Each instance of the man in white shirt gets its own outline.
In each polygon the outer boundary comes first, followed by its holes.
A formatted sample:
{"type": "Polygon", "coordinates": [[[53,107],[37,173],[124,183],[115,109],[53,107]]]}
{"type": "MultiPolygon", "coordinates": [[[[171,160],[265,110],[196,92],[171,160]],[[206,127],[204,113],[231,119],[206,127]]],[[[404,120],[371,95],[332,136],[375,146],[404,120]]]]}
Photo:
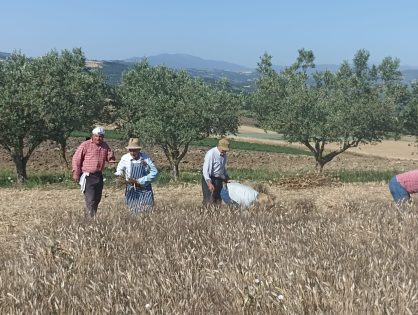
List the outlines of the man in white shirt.
{"type": "Polygon", "coordinates": [[[273,206],[273,199],[268,195],[264,193],[260,193],[251,187],[237,182],[231,182],[224,185],[221,191],[221,197],[223,202],[228,205],[235,205],[240,207],[243,209],[248,208],[252,206],[264,206],[269,207],[273,206]]]}
{"type": "Polygon", "coordinates": [[[141,148],[138,138],[131,138],[127,147],[126,147],[130,152],[122,156],[116,170],[115,175],[119,176],[123,176],[126,184],[125,197],[125,202],[132,211],[134,213],[142,212],[151,209],[154,204],[154,197],[151,184],[154,181],[158,174],[158,170],[149,156],[145,153],[141,152],[141,148]]]}
{"type": "Polygon", "coordinates": [[[226,139],[220,139],[217,146],[209,150],[206,154],[204,159],[203,170],[202,183],[203,203],[204,205],[211,204],[221,204],[221,198],[220,194],[222,187],[223,183],[228,181],[229,177],[227,171],[227,153],[229,150],[229,141],[226,139]]]}

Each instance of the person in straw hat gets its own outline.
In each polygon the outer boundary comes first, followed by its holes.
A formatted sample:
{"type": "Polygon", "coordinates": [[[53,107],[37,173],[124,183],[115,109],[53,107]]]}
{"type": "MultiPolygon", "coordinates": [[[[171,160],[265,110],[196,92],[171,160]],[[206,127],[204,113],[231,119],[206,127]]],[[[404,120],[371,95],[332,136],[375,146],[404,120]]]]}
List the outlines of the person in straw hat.
{"type": "Polygon", "coordinates": [[[149,155],[141,151],[141,147],[138,138],[131,138],[126,148],[130,152],[122,156],[115,173],[116,176],[121,176],[126,185],[125,194],[125,202],[134,214],[149,210],[154,206],[154,197],[151,183],[155,180],[158,174],[158,170],[149,156],[149,155]]]}
{"type": "Polygon", "coordinates": [[[84,194],[87,217],[94,217],[97,212],[98,206],[101,200],[103,188],[103,176],[102,172],[105,166],[105,162],[116,163],[115,157],[112,151],[106,142],[103,142],[105,131],[102,127],[97,127],[92,130],[92,136],[88,139],[80,144],[72,158],[72,174],[73,180],[80,183],[81,190],[84,194]]]}
{"type": "Polygon", "coordinates": [[[230,149],[228,140],[224,138],[221,138],[218,143],[217,146],[209,150],[206,154],[204,160],[202,176],[202,183],[203,203],[204,205],[213,204],[220,204],[222,200],[220,194],[222,187],[223,183],[229,181],[229,176],[227,170],[227,153],[230,149]]]}

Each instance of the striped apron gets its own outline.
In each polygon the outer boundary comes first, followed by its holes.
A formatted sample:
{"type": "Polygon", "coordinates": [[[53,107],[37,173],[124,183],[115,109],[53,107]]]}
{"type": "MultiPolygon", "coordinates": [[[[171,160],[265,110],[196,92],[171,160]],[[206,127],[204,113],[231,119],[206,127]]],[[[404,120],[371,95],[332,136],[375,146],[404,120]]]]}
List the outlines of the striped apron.
{"type": "MultiPolygon", "coordinates": [[[[145,186],[137,187],[129,184],[126,186],[125,197],[125,201],[127,205],[131,210],[135,214],[142,212],[151,210],[154,204],[154,198],[151,183],[145,186]]],[[[131,167],[130,169],[131,173],[129,177],[134,178],[140,178],[146,176],[148,173],[147,169],[147,165],[143,163],[131,163],[131,167]]]]}

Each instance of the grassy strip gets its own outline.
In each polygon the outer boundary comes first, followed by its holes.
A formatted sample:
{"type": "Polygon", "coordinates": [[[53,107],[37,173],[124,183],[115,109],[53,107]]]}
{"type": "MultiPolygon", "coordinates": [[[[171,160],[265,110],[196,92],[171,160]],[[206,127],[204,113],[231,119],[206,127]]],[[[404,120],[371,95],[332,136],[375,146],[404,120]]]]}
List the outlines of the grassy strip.
{"type": "MultiPolygon", "coordinates": [[[[246,142],[242,141],[232,140],[230,146],[232,150],[244,150],[266,152],[275,153],[279,153],[297,155],[307,155],[311,157],[312,153],[306,150],[295,148],[288,146],[265,144],[254,143],[246,142]]],[[[213,147],[217,145],[217,139],[213,138],[207,138],[202,140],[197,141],[193,141],[192,144],[198,146],[213,147]]]]}
{"type": "Polygon", "coordinates": [[[392,176],[393,176],[402,172],[395,170],[340,170],[331,174],[340,180],[339,181],[346,183],[363,182],[371,182],[384,181],[388,182],[392,176]]]}
{"type": "MultiPolygon", "coordinates": [[[[23,186],[26,188],[34,188],[47,187],[51,186],[65,188],[76,188],[79,186],[71,180],[71,171],[55,172],[33,172],[23,186]]],[[[340,171],[326,173],[329,175],[336,178],[343,183],[388,181],[391,177],[401,172],[397,170],[338,170],[340,171]]],[[[251,181],[258,182],[275,181],[285,178],[295,176],[297,173],[285,173],[275,172],[265,169],[229,169],[230,177],[238,181],[251,181]]],[[[184,183],[199,184],[201,181],[201,170],[185,171],[181,172],[177,183],[181,184],[184,183]]],[[[0,187],[5,188],[16,187],[16,178],[13,170],[0,170],[0,187]]],[[[173,182],[169,169],[160,169],[160,173],[154,185],[166,185],[173,182]]],[[[105,169],[104,176],[106,183],[112,185],[115,179],[114,173],[114,169],[105,169]]]]}
{"type": "MultiPolygon", "coordinates": [[[[241,141],[231,140],[231,149],[236,150],[244,150],[264,152],[279,153],[297,155],[306,155],[310,156],[313,155],[309,151],[288,146],[265,144],[253,143],[241,141]]],[[[217,138],[206,138],[202,140],[193,141],[190,145],[208,147],[213,147],[217,145],[217,138]]],[[[124,135],[116,131],[110,130],[106,132],[106,138],[111,139],[120,140],[124,139],[124,135]]],[[[71,134],[74,137],[79,137],[83,138],[91,136],[89,132],[76,131],[71,134]]]]}

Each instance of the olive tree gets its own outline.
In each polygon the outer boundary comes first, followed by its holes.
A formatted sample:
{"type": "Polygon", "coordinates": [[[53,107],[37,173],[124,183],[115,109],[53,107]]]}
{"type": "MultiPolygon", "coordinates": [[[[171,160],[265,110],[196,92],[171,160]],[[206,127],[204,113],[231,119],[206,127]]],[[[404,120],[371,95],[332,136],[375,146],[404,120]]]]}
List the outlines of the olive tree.
{"type": "Polygon", "coordinates": [[[86,129],[91,127],[94,122],[100,119],[105,103],[107,87],[103,76],[98,72],[85,67],[85,57],[80,49],[76,48],[71,51],[65,50],[60,53],[53,51],[41,57],[34,59],[37,75],[34,82],[39,106],[42,111],[48,133],[48,139],[55,141],[60,145],[61,151],[61,156],[66,166],[68,166],[66,155],[66,146],[67,140],[73,131],[86,129]]]}
{"type": "Polygon", "coordinates": [[[337,73],[326,71],[309,74],[308,70],[314,68],[314,56],[312,52],[301,49],[297,61],[290,67],[279,73],[272,69],[271,58],[267,53],[262,57],[258,67],[260,75],[254,95],[254,107],[262,127],[274,130],[282,134],[290,142],[298,142],[303,144],[312,152],[320,172],[325,164],[329,162],[336,156],[361,143],[377,142],[382,140],[385,134],[394,129],[395,109],[397,100],[390,92],[395,83],[400,82],[399,61],[388,57],[378,66],[368,66],[369,54],[366,50],[357,51],[352,64],[344,62],[337,73]],[[339,148],[329,151],[325,150],[328,143],[337,143],[339,148]]]}
{"type": "Polygon", "coordinates": [[[71,52],[65,50],[61,55],[53,51],[45,56],[31,59],[20,53],[14,53],[6,60],[0,63],[0,145],[9,153],[15,164],[18,182],[23,182],[27,177],[26,165],[31,155],[38,145],[48,139],[54,140],[60,143],[65,153],[65,141],[75,128],[81,128],[90,124],[96,119],[103,105],[104,81],[100,75],[92,73],[85,68],[85,60],[80,50],[76,49],[71,52]]]}
{"type": "Polygon", "coordinates": [[[164,66],[150,67],[145,59],[123,75],[121,83],[117,90],[118,100],[118,109],[119,125],[125,132],[127,136],[135,136],[140,137],[142,142],[152,145],[157,145],[161,147],[171,166],[173,178],[176,180],[179,174],[179,164],[187,152],[190,144],[194,140],[202,139],[211,135],[224,135],[228,133],[236,133],[238,128],[238,97],[227,92],[223,89],[209,86],[191,77],[185,71],[175,71],[164,66]]]}
{"type": "Polygon", "coordinates": [[[403,128],[403,132],[418,137],[418,82],[413,82],[408,92],[408,100],[404,107],[403,106],[401,110],[399,116],[400,117],[399,122],[403,128]]]}
{"type": "Polygon", "coordinates": [[[34,79],[37,74],[30,59],[20,53],[13,52],[6,61],[0,63],[0,144],[10,155],[15,165],[18,182],[22,182],[27,178],[26,167],[28,161],[31,155],[38,145],[47,138],[44,121],[36,97],[36,90],[33,85],[34,79]]]}

